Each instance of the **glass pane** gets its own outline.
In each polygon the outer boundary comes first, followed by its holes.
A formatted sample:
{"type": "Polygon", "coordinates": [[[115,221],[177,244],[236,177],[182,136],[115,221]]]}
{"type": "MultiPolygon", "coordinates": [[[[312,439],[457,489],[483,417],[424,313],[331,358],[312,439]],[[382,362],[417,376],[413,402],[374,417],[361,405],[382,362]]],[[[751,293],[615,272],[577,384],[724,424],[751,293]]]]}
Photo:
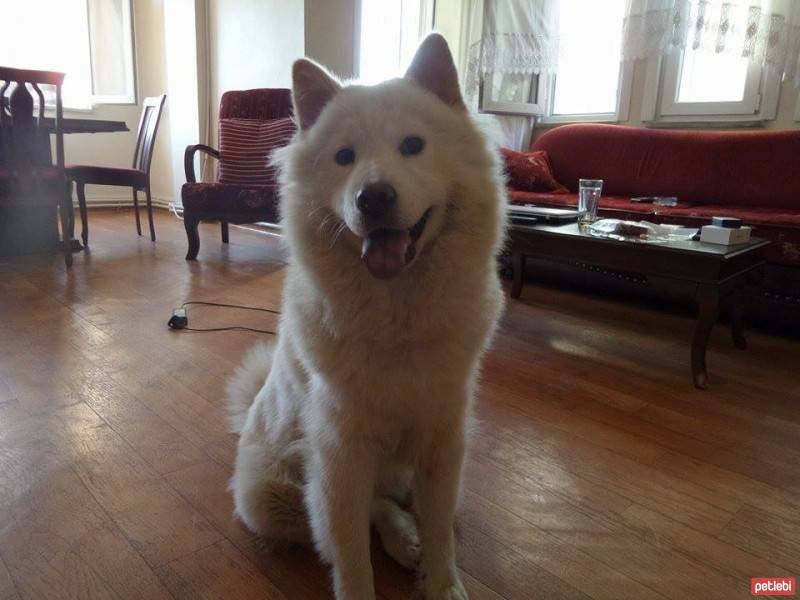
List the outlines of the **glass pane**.
{"type": "Polygon", "coordinates": [[[130,8],[129,0],[89,0],[89,17],[92,60],[92,73],[94,85],[94,95],[124,99],[134,100],[134,93],[130,8]]]}
{"type": "Polygon", "coordinates": [[[554,115],[613,113],[617,111],[617,104],[623,22],[626,5],[626,0],[564,0],[560,5],[561,54],[556,78],[552,111],[554,115]]]}
{"type": "Polygon", "coordinates": [[[363,0],[361,4],[360,63],[359,80],[364,84],[374,84],[389,78],[399,76],[399,71],[401,44],[401,32],[402,0],[363,0]]]}
{"type": "Polygon", "coordinates": [[[492,84],[492,90],[491,97],[495,102],[510,103],[535,103],[536,99],[535,90],[538,77],[530,74],[499,74],[493,76],[491,80],[492,84]]]}
{"type": "MultiPolygon", "coordinates": [[[[35,2],[3,2],[3,30],[0,36],[0,65],[20,68],[62,72],[66,74],[63,87],[63,103],[66,108],[88,108],[91,104],[91,81],[86,4],[85,0],[39,0],[35,2]]],[[[47,102],[51,102],[49,92],[47,102]]]]}
{"type": "Polygon", "coordinates": [[[708,52],[687,50],[684,54],[678,88],[677,101],[682,103],[699,102],[741,102],[744,98],[748,69],[748,59],[733,55],[716,54],[708,52]]]}
{"type": "Polygon", "coordinates": [[[419,42],[422,19],[422,0],[361,0],[360,58],[359,81],[365,84],[375,84],[390,78],[401,76],[404,69],[410,62],[419,42]]]}

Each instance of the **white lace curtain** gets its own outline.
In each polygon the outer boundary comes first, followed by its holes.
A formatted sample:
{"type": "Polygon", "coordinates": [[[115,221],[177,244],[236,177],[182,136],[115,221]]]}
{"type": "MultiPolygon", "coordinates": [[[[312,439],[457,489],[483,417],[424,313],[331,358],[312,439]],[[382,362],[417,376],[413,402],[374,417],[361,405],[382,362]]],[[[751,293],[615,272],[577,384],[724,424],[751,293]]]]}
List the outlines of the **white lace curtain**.
{"type": "Polygon", "coordinates": [[[623,58],[627,60],[662,55],[689,49],[720,54],[734,54],[776,69],[800,89],[800,0],[630,0],[628,14],[625,20],[623,36],[623,58]]]}
{"type": "Polygon", "coordinates": [[[557,70],[559,51],[558,0],[484,0],[480,2],[472,2],[468,36],[471,42],[467,58],[465,82],[465,94],[468,100],[475,99],[481,79],[491,73],[500,74],[529,74],[552,73],[557,70]]]}

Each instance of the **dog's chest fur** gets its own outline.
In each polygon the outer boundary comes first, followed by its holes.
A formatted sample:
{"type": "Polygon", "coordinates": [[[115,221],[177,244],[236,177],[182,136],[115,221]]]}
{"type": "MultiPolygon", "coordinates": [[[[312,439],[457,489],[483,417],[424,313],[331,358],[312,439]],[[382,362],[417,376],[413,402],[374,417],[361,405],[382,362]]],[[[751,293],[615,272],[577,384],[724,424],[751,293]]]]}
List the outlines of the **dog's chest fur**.
{"type": "Polygon", "coordinates": [[[308,378],[306,386],[313,387],[312,380],[325,389],[325,399],[347,414],[357,413],[366,420],[383,423],[398,436],[404,430],[430,421],[430,412],[461,414],[465,398],[474,379],[475,366],[502,307],[502,295],[498,280],[489,260],[486,265],[474,265],[466,272],[437,272],[437,248],[430,248],[430,260],[406,275],[408,280],[396,286],[376,285],[361,274],[343,273],[336,277],[326,277],[326,289],[317,288],[298,265],[291,265],[285,298],[287,317],[282,325],[282,334],[291,332],[296,350],[308,378]]]}

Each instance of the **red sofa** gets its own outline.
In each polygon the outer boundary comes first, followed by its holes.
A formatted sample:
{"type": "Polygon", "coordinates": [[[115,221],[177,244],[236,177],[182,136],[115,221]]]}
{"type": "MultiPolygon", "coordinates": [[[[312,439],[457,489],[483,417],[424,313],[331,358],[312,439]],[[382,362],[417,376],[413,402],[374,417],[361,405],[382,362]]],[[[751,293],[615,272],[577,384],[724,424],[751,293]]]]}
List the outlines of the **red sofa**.
{"type": "Polygon", "coordinates": [[[599,178],[605,181],[599,208],[602,216],[639,219],[699,226],[710,222],[714,215],[739,217],[747,224],[754,226],[754,235],[773,240],[767,257],[772,264],[800,268],[800,130],[731,132],[664,130],[597,124],[577,124],[556,127],[537,138],[530,150],[545,150],[548,154],[556,180],[568,188],[570,193],[536,193],[508,189],[512,203],[528,203],[546,206],[576,206],[578,178],[599,178]],[[630,202],[630,196],[678,196],[678,207],[665,207],[630,202]]]}

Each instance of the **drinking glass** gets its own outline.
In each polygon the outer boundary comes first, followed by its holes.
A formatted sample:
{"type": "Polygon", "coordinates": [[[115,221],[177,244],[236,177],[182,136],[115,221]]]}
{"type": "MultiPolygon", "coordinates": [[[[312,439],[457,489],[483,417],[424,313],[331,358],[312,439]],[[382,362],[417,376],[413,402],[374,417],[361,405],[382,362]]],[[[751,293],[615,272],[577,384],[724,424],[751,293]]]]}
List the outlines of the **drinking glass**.
{"type": "Polygon", "coordinates": [[[597,213],[599,201],[602,192],[603,180],[595,179],[579,179],[579,202],[578,206],[579,214],[579,224],[589,224],[597,220],[597,213]]]}

